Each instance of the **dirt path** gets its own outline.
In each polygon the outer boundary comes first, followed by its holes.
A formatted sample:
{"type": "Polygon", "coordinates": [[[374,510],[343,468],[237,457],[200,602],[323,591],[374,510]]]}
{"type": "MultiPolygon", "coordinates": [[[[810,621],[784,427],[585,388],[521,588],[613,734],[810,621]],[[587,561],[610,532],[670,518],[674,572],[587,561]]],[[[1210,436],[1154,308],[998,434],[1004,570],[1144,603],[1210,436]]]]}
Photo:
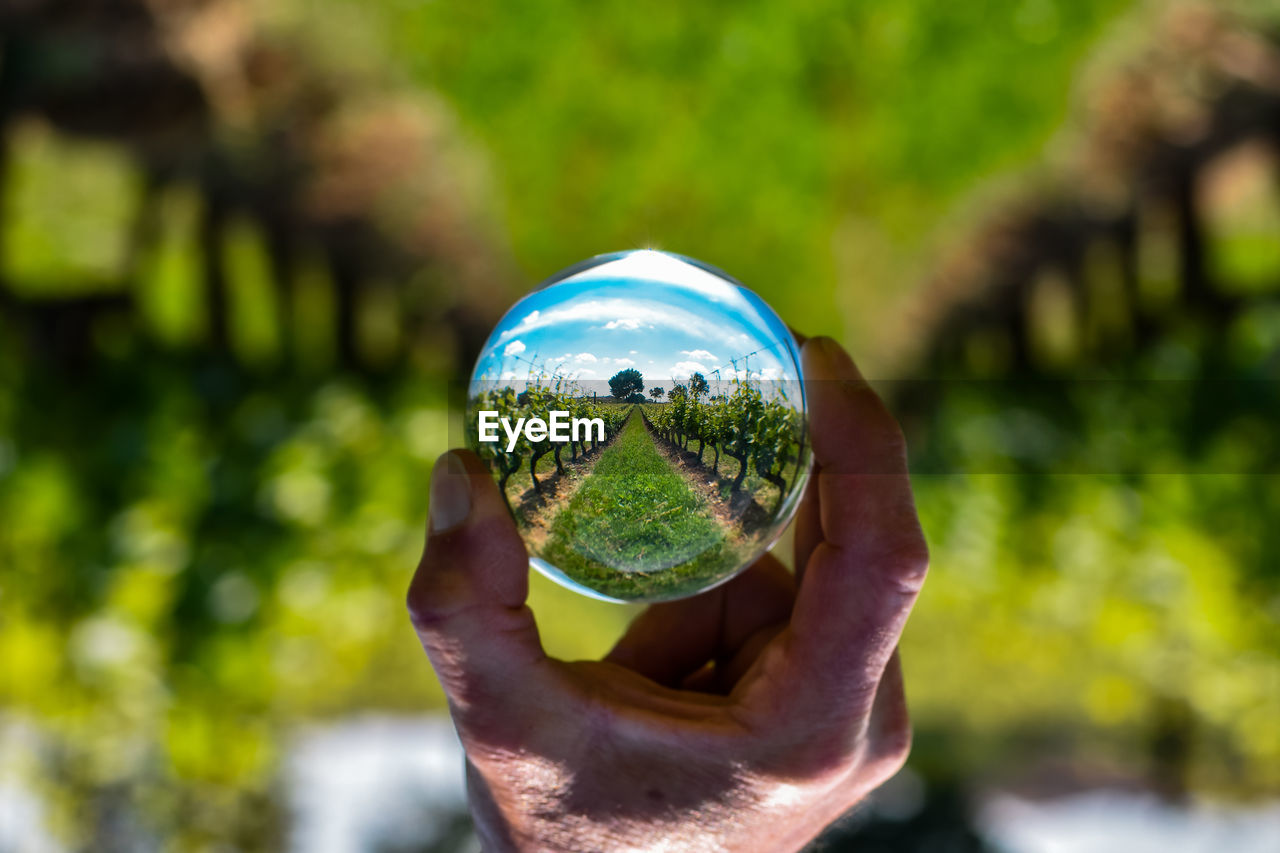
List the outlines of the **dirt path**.
{"type": "Polygon", "coordinates": [[[552,470],[539,476],[542,492],[535,491],[532,486],[523,491],[514,506],[524,521],[522,528],[526,538],[535,551],[544,547],[552,520],[566,507],[584,481],[589,477],[599,460],[616,438],[616,435],[598,447],[593,446],[589,452],[581,452],[576,460],[562,457],[561,462],[565,469],[563,475],[555,470],[552,454],[546,454],[538,464],[552,464],[552,470]]]}
{"type": "Polygon", "coordinates": [[[738,464],[737,460],[722,455],[718,474],[707,462],[699,462],[697,452],[684,450],[656,434],[646,419],[645,424],[656,448],[685,479],[691,487],[703,497],[723,524],[749,537],[770,522],[770,515],[754,498],[749,491],[741,490],[726,500],[723,496],[732,483],[738,464]]]}

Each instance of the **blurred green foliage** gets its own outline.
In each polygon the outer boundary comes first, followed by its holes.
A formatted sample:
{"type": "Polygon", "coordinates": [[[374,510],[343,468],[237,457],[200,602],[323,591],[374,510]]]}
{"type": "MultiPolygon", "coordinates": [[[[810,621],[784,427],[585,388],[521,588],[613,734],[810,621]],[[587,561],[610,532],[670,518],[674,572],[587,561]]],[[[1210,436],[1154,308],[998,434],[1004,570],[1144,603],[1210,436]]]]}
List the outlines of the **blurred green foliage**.
{"type": "Polygon", "coordinates": [[[125,152],[109,145],[87,145],[49,136],[34,126],[23,127],[10,143],[20,155],[9,178],[2,211],[6,227],[2,275],[20,291],[44,295],[98,289],[111,286],[126,263],[129,231],[142,185],[125,152]]]}
{"type": "Polygon", "coordinates": [[[367,4],[296,1],[291,23],[316,30],[322,45],[354,38],[352,28],[383,49],[412,80],[444,94],[490,153],[517,259],[533,280],[598,252],[645,246],[689,254],[728,270],[765,296],[789,322],[812,333],[844,335],[856,345],[874,336],[879,315],[917,274],[934,230],[963,195],[997,171],[1031,164],[1066,116],[1079,63],[1108,23],[1134,5],[1126,0],[964,2],[880,0],[851,4],[829,0],[647,4],[559,2],[512,5],[484,0],[464,4],[395,2],[374,14],[367,4]]]}
{"type": "MultiPolygon", "coordinates": [[[[15,291],[54,297],[128,276],[142,304],[140,324],[95,328],[93,370],[72,378],[28,356],[20,324],[0,315],[0,708],[40,729],[40,764],[29,775],[54,805],[58,831],[88,845],[108,812],[125,812],[185,850],[214,841],[268,849],[279,830],[276,764],[296,724],[371,709],[442,709],[442,698],[404,616],[401,600],[421,545],[429,465],[448,444],[447,374],[406,371],[394,377],[329,376],[332,308],[319,267],[301,270],[295,340],[280,336],[269,262],[253,222],[238,223],[222,248],[232,282],[233,360],[203,353],[195,191],[171,190],[153,253],[129,259],[124,236],[142,179],[119,151],[34,127],[11,136],[12,169],[3,194],[3,274],[15,291]],[[287,345],[307,354],[310,379],[274,369],[287,345]]],[[[884,360],[873,333],[907,294],[964,200],[994,176],[1036,162],[1065,118],[1084,55],[1133,4],[1118,0],[969,2],[623,4],[619,3],[295,3],[259,13],[336,66],[398,74],[449,102],[473,144],[487,153],[515,257],[530,281],[596,252],[647,244],[694,255],[737,274],[803,331],[841,334],[864,363],[884,360]]],[[[1200,791],[1275,795],[1280,789],[1280,666],[1278,658],[1280,477],[1247,474],[1274,433],[1274,409],[1259,409],[1212,432],[1206,446],[1188,447],[1189,423],[1153,406],[1124,422],[1125,401],[1092,395],[1079,406],[1087,414],[1085,454],[1105,454],[1116,440],[1149,451],[1150,467],[1122,476],[983,474],[984,454],[1009,452],[978,403],[957,396],[939,416],[950,453],[979,463],[971,474],[917,476],[918,499],[936,567],[903,642],[910,700],[922,733],[916,761],[984,781],[1057,760],[1104,768],[1106,778],[1146,776],[1167,720],[1189,713],[1188,784],[1200,791]]],[[[577,596],[534,576],[532,600],[548,650],[567,658],[600,656],[634,611],[577,596]]],[[[1275,287],[1275,196],[1214,225],[1220,276],[1256,293],[1275,287]]],[[[1246,314],[1231,331],[1222,370],[1237,375],[1277,352],[1280,318],[1273,304],[1246,314]]],[[[1152,371],[1196,367],[1206,347],[1197,326],[1172,324],[1152,371]]],[[[1150,257],[1143,268],[1158,286],[1162,257],[1150,257]]]]}

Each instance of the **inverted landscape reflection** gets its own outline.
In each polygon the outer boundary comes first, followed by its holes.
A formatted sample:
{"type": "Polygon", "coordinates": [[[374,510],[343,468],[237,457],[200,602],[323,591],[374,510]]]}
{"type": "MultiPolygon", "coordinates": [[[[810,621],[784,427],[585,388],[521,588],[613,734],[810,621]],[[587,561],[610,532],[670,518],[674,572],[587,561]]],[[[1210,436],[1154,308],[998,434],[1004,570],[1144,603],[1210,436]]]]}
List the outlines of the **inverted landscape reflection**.
{"type": "Polygon", "coordinates": [[[727,580],[765,552],[791,519],[809,469],[804,393],[797,344],[782,320],[756,295],[725,274],[691,259],[649,249],[596,257],[554,276],[511,309],[491,334],[476,365],[469,388],[468,436],[477,452],[486,460],[529,548],[532,565],[554,580],[590,596],[618,601],[655,601],[695,594],[727,580]],[[574,422],[573,432],[543,429],[555,411],[574,422]],[[481,411],[505,420],[502,428],[485,431],[481,411]]]}

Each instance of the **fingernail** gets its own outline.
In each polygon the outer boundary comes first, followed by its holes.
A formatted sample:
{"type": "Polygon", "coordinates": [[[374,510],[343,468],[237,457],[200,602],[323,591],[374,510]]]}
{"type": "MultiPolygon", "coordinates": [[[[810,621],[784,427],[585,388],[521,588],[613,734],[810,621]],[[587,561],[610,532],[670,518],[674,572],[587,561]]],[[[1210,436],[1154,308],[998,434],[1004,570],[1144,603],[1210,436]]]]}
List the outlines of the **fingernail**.
{"type": "Polygon", "coordinates": [[[470,510],[470,480],[461,459],[450,451],[439,458],[432,472],[429,496],[429,509],[430,529],[433,534],[445,532],[465,522],[470,510]]]}
{"type": "Polygon", "coordinates": [[[826,359],[830,360],[840,352],[839,344],[833,339],[827,336],[821,336],[810,339],[810,342],[817,347],[818,353],[826,359]]]}
{"type": "Polygon", "coordinates": [[[855,364],[839,343],[830,337],[823,336],[810,339],[805,348],[812,347],[815,359],[810,376],[816,379],[839,379],[861,383],[863,379],[855,364]]]}
{"type": "Polygon", "coordinates": [[[811,350],[822,370],[826,372],[834,362],[840,350],[838,343],[828,336],[820,336],[808,339],[804,348],[811,350]]]}

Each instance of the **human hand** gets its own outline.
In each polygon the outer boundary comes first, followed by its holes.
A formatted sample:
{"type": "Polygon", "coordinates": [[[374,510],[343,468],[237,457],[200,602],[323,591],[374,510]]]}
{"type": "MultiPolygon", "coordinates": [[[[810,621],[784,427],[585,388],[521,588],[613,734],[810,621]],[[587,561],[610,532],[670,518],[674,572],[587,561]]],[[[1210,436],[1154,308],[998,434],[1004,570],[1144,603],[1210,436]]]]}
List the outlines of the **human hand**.
{"type": "Polygon", "coordinates": [[[409,590],[408,606],[416,630],[442,684],[467,757],[468,799],[486,850],[612,851],[617,850],[795,851],[901,767],[911,742],[896,643],[926,574],[927,551],[909,486],[904,440],[893,418],[835,341],[818,338],[802,346],[815,467],[796,522],[794,577],[770,554],[723,586],[691,598],[645,609],[603,661],[563,662],[546,656],[528,606],[528,554],[489,473],[477,456],[454,450],[439,459],[431,483],[431,522],[425,552],[409,590]]]}

